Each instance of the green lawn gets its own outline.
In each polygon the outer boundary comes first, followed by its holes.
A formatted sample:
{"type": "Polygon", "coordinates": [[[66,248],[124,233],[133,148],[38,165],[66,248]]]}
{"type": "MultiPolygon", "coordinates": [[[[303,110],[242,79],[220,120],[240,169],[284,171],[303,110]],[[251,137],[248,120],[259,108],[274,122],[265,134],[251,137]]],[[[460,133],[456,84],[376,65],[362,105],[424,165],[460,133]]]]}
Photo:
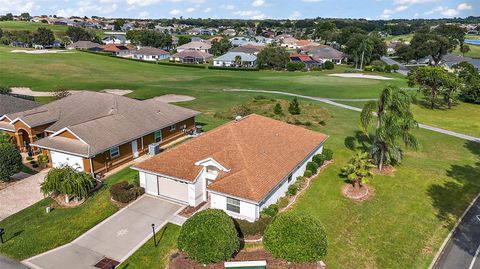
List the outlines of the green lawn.
{"type": "MultiPolygon", "coordinates": [[[[480,47],[479,45],[467,44],[469,46],[470,50],[470,51],[464,54],[465,57],[476,58],[480,58],[480,47]]],[[[453,53],[457,55],[462,55],[459,50],[459,48],[456,48],[453,53]]]]}
{"type": "Polygon", "coordinates": [[[19,260],[27,258],[69,242],[79,236],[117,211],[117,208],[110,203],[108,188],[111,185],[122,180],[132,180],[139,173],[135,171],[127,168],[106,179],[105,186],[88,198],[86,202],[80,206],[68,209],[56,208],[50,213],[45,213],[45,208],[53,203],[51,199],[47,198],[1,221],[0,226],[4,228],[6,233],[4,237],[6,241],[4,244],[0,244],[0,253],[19,260]]]}
{"type": "Polygon", "coordinates": [[[165,269],[170,255],[177,247],[177,239],[180,232],[180,226],[169,223],[156,234],[157,246],[155,247],[153,237],[149,240],[131,256],[121,264],[118,268],[123,269],[142,269],[146,268],[153,269],[165,269]]]}
{"type": "Polygon", "coordinates": [[[386,41],[400,40],[407,41],[411,41],[412,37],[413,39],[413,34],[407,34],[403,35],[390,35],[385,38],[386,41]]]}
{"type": "Polygon", "coordinates": [[[66,31],[68,27],[64,25],[56,25],[44,23],[40,23],[23,21],[0,21],[0,28],[3,30],[8,31],[17,30],[17,31],[21,30],[36,31],[39,27],[43,27],[51,30],[54,32],[66,31]]]}

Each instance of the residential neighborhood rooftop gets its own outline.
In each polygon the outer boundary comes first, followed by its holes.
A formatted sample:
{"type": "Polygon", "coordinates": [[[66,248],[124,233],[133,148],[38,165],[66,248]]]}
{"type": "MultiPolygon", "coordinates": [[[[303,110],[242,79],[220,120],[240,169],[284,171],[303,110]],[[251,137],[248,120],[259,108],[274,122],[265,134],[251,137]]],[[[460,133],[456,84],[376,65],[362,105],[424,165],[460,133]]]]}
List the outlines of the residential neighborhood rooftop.
{"type": "Polygon", "coordinates": [[[135,166],[136,169],[142,170],[180,179],[185,181],[194,182],[203,167],[194,164],[200,161],[210,158],[217,162],[228,170],[228,172],[221,172],[215,181],[207,187],[210,190],[259,203],[269,193],[307,156],[329,137],[326,135],[255,114],[251,114],[237,121],[231,121],[199,137],[190,140],[176,147],[135,166]]]}
{"type": "Polygon", "coordinates": [[[14,113],[31,109],[32,109],[37,107],[41,105],[37,103],[36,102],[13,96],[4,94],[0,94],[0,117],[6,114],[14,113]]]}

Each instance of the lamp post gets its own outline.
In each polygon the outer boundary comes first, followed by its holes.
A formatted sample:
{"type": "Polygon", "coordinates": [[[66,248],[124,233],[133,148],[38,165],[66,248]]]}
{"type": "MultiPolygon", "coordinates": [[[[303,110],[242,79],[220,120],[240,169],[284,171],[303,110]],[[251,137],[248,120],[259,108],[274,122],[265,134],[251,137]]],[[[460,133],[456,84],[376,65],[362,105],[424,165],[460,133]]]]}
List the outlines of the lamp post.
{"type": "Polygon", "coordinates": [[[5,231],[3,230],[5,229],[0,227],[0,241],[2,245],[4,243],[3,236],[5,231]]]}
{"type": "Polygon", "coordinates": [[[156,241],[155,225],[155,224],[152,223],[151,225],[154,239],[154,243],[155,247],[157,246],[156,241]]]}

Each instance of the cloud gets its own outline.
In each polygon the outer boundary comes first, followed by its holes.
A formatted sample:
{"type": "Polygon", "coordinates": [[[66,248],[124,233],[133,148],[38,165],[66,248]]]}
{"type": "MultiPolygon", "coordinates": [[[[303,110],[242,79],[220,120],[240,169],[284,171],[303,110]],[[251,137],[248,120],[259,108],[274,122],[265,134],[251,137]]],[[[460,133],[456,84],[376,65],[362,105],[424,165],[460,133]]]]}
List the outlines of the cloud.
{"type": "Polygon", "coordinates": [[[252,2],[252,6],[255,7],[260,7],[264,5],[265,5],[266,1],[264,0],[255,0],[252,2]]]}
{"type": "Polygon", "coordinates": [[[55,12],[57,16],[63,17],[78,16],[89,16],[93,14],[100,15],[109,15],[117,10],[117,3],[104,2],[100,5],[89,0],[76,1],[76,6],[73,7],[60,9],[55,12]]]}
{"type": "Polygon", "coordinates": [[[392,9],[384,9],[382,13],[379,17],[382,19],[386,19],[390,18],[393,14],[404,11],[404,10],[408,9],[408,6],[404,5],[400,6],[398,6],[392,9]]]}
{"type": "Polygon", "coordinates": [[[235,6],[230,4],[229,5],[225,5],[223,3],[220,7],[226,10],[234,10],[235,8],[235,6]]]}
{"type": "Polygon", "coordinates": [[[181,14],[182,13],[181,10],[177,9],[174,9],[169,12],[169,14],[173,16],[176,16],[181,14]]]}
{"type": "Polygon", "coordinates": [[[149,14],[149,12],[145,11],[143,11],[138,14],[138,18],[143,19],[144,19],[148,18],[149,14]]]}
{"type": "Polygon", "coordinates": [[[194,7],[189,7],[191,8],[187,8],[186,11],[186,12],[190,13],[196,10],[195,9],[194,7]]]}
{"type": "Polygon", "coordinates": [[[289,19],[294,20],[299,19],[302,14],[298,11],[294,11],[290,14],[289,19]]]}
{"type": "Polygon", "coordinates": [[[246,10],[240,11],[241,10],[233,12],[233,14],[243,17],[247,17],[251,19],[260,20],[267,18],[265,17],[267,16],[263,13],[257,10],[246,10]]]}
{"type": "Polygon", "coordinates": [[[466,3],[460,3],[456,8],[452,8],[441,6],[439,6],[431,10],[424,13],[424,15],[431,15],[437,13],[447,17],[454,17],[458,15],[463,11],[472,9],[472,6],[466,3]]]}
{"type": "Polygon", "coordinates": [[[433,2],[437,0],[395,0],[393,1],[394,5],[408,5],[423,4],[433,2]]]}
{"type": "Polygon", "coordinates": [[[466,3],[461,3],[457,6],[457,10],[461,11],[466,10],[468,10],[472,9],[472,6],[466,3]]]}
{"type": "Polygon", "coordinates": [[[205,13],[209,13],[212,9],[209,7],[206,8],[202,11],[205,13]]]}
{"type": "Polygon", "coordinates": [[[35,1],[25,0],[0,0],[0,13],[5,13],[9,12],[14,13],[31,12],[37,9],[38,9],[38,7],[35,3],[35,1]]]}

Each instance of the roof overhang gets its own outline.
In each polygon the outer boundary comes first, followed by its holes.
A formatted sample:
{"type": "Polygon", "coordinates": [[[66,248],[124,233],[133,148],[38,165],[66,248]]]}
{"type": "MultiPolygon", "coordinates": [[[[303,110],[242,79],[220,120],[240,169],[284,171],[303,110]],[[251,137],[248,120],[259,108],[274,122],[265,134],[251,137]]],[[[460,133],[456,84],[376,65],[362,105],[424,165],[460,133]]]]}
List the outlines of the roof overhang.
{"type": "Polygon", "coordinates": [[[143,169],[133,166],[132,166],[129,168],[137,171],[146,173],[151,174],[158,176],[164,177],[172,180],[179,181],[190,184],[195,184],[195,181],[192,181],[175,177],[159,173],[143,169]]]}
{"type": "Polygon", "coordinates": [[[200,166],[207,166],[212,165],[216,167],[225,172],[229,172],[231,170],[226,168],[225,167],[215,160],[213,158],[209,157],[209,158],[204,159],[196,162],[195,165],[200,166]]]}

